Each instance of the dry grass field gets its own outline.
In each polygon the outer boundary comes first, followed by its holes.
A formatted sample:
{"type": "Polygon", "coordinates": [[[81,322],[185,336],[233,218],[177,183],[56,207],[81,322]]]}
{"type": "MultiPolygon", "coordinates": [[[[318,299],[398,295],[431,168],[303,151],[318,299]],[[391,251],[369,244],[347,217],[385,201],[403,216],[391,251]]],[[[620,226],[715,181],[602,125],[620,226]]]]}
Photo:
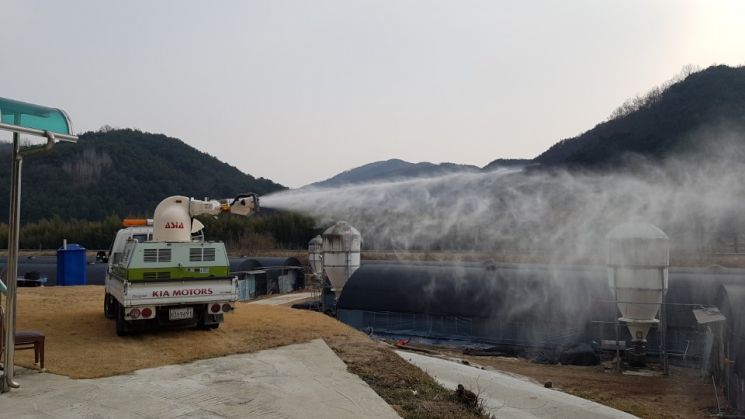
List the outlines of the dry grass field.
{"type": "MultiPolygon", "coordinates": [[[[457,402],[452,392],[437,385],[433,379],[392,352],[385,345],[323,314],[286,307],[239,303],[219,329],[207,331],[190,329],[163,330],[122,337],[116,335],[113,320],[104,319],[102,308],[104,290],[102,286],[19,288],[17,325],[19,330],[38,330],[46,334],[46,371],[75,378],[94,378],[128,373],[138,369],[184,363],[196,360],[238,353],[245,353],[323,338],[348,366],[350,371],[360,376],[404,418],[439,418],[482,417],[478,412],[457,402]]],[[[18,351],[17,365],[33,368],[33,351],[18,351]]]]}
{"type": "MultiPolygon", "coordinates": [[[[46,369],[50,372],[77,378],[92,378],[126,373],[139,369],[186,362],[229,354],[250,352],[320,338],[328,338],[341,335],[352,336],[360,333],[320,313],[299,311],[283,307],[239,303],[233,313],[226,315],[226,320],[217,330],[209,331],[190,329],[153,331],[124,337],[116,336],[114,321],[105,319],[102,312],[103,286],[79,286],[72,287],[19,288],[17,326],[18,330],[41,330],[46,336],[46,369]]],[[[18,357],[23,366],[31,366],[33,351],[20,351],[18,357]]]]}

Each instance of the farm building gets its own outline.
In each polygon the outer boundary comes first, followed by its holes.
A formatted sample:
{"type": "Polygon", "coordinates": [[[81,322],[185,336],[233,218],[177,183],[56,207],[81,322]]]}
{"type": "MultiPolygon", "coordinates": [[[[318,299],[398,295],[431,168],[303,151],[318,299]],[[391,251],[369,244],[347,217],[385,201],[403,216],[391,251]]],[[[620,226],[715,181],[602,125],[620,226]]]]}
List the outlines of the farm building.
{"type": "Polygon", "coordinates": [[[250,300],[262,295],[287,293],[304,287],[304,267],[296,258],[266,257],[256,257],[252,258],[231,258],[231,274],[238,276],[239,280],[240,300],[250,300]]]}
{"type": "MultiPolygon", "coordinates": [[[[379,335],[420,337],[429,340],[501,346],[547,348],[583,343],[599,343],[610,340],[615,341],[618,314],[613,294],[608,283],[608,270],[604,267],[561,267],[542,265],[527,265],[460,263],[429,263],[363,262],[362,266],[349,279],[337,304],[337,318],[358,329],[379,335]]],[[[745,283],[745,271],[738,269],[673,269],[669,273],[669,286],[666,298],[665,320],[667,324],[666,349],[671,361],[698,365],[706,349],[707,342],[692,312],[693,308],[717,305],[717,291],[722,284],[745,283]]],[[[658,334],[654,328],[648,337],[648,353],[660,353],[658,334]]],[[[618,340],[629,341],[630,334],[622,325],[618,330],[618,340]]]]}
{"type": "Polygon", "coordinates": [[[458,340],[500,345],[533,346],[552,346],[587,340],[591,335],[592,320],[612,320],[611,306],[601,301],[611,299],[606,282],[595,281],[583,272],[556,278],[547,271],[534,272],[517,266],[511,267],[477,264],[428,264],[364,263],[347,283],[337,305],[337,318],[359,329],[381,334],[412,336],[443,340],[458,340]]]}

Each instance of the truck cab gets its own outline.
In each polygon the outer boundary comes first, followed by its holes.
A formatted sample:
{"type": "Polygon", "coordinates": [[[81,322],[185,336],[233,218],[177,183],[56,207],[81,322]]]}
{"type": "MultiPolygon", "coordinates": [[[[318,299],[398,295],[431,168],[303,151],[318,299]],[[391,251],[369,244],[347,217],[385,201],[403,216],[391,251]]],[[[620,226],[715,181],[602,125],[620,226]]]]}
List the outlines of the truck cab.
{"type": "Polygon", "coordinates": [[[113,264],[118,264],[121,260],[125,246],[130,241],[136,241],[140,243],[152,240],[153,232],[152,226],[131,226],[118,230],[110,248],[108,254],[108,269],[110,270],[113,264]]]}

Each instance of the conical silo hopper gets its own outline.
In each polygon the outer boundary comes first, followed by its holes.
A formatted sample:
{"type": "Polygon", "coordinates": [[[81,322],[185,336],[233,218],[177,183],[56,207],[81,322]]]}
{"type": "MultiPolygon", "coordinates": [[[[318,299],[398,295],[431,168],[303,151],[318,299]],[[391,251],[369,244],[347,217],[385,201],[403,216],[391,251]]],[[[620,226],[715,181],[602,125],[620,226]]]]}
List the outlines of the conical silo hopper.
{"type": "Polygon", "coordinates": [[[646,338],[651,327],[658,324],[657,315],[667,289],[669,260],[669,238],[664,232],[652,224],[644,223],[625,223],[616,227],[607,235],[608,265],[609,285],[615,294],[618,308],[621,314],[619,320],[627,326],[631,336],[632,353],[636,363],[644,363],[646,338]]]}
{"type": "Polygon", "coordinates": [[[322,255],[323,251],[323,241],[320,235],[319,235],[310,240],[308,247],[308,252],[309,264],[313,273],[318,276],[320,276],[322,272],[323,268],[323,259],[322,255]]]}
{"type": "Polygon", "coordinates": [[[337,302],[347,280],[358,269],[360,265],[361,236],[359,232],[345,221],[339,221],[333,226],[329,228],[322,234],[323,246],[323,268],[334,290],[337,302]]]}

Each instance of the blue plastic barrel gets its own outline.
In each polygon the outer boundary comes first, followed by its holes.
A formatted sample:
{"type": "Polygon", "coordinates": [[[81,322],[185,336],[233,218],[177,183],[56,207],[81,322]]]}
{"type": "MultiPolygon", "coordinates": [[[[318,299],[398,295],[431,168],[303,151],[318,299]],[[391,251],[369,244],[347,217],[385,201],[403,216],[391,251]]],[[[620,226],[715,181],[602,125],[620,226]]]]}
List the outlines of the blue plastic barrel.
{"type": "Polygon", "coordinates": [[[57,285],[63,286],[78,285],[85,285],[87,282],[87,266],[86,249],[78,244],[72,243],[67,245],[67,249],[61,248],[57,249],[57,285]]]}

